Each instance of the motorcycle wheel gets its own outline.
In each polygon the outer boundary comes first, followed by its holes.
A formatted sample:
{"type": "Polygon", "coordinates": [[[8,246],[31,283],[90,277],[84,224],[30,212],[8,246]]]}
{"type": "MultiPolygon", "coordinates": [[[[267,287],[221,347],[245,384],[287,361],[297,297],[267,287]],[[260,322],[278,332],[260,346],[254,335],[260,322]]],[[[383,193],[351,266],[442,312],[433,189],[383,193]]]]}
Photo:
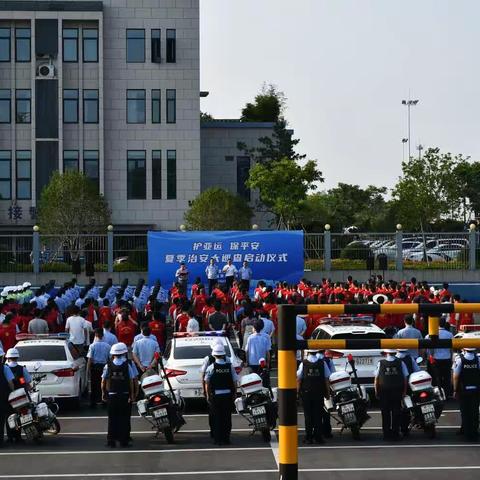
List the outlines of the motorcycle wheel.
{"type": "Polygon", "coordinates": [[[428,438],[432,439],[436,437],[436,427],[434,423],[433,425],[425,426],[424,430],[425,434],[428,438]]]}
{"type": "Polygon", "coordinates": [[[269,429],[267,428],[265,428],[261,430],[262,437],[265,442],[270,442],[271,440],[271,433],[269,429]]]}
{"type": "Polygon", "coordinates": [[[56,417],[50,426],[46,431],[44,432],[50,435],[54,435],[58,434],[61,430],[60,424],[56,417]]]}
{"type": "Polygon", "coordinates": [[[174,443],[174,437],[173,432],[171,428],[165,428],[163,431],[167,443],[172,444],[174,443]]]}
{"type": "Polygon", "coordinates": [[[349,429],[351,429],[352,436],[354,440],[360,440],[360,427],[356,426],[353,426],[349,429]]]}

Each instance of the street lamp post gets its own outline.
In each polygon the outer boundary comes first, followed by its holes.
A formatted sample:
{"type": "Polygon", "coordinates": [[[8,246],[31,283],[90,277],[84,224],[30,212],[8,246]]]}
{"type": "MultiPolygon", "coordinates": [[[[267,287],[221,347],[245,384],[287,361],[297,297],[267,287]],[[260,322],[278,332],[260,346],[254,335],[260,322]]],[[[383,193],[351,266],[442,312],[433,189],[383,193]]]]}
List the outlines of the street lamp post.
{"type": "Polygon", "coordinates": [[[411,106],[414,106],[418,104],[419,100],[414,100],[408,99],[410,100],[402,100],[402,105],[406,105],[407,106],[408,114],[408,158],[410,161],[411,153],[411,114],[410,112],[411,106]]]}

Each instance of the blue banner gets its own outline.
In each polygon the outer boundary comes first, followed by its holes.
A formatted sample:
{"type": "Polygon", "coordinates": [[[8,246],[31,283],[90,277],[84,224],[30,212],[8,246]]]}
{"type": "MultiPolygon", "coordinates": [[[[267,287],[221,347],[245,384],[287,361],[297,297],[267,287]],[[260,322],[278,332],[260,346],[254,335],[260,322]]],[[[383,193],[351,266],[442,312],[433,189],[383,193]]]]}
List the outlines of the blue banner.
{"type": "Polygon", "coordinates": [[[303,231],[235,231],[183,232],[164,232],[150,231],[148,235],[149,283],[153,284],[157,279],[166,287],[171,285],[175,280],[175,273],[181,262],[185,262],[190,273],[189,278],[189,283],[193,283],[196,277],[200,277],[206,283],[205,267],[209,264],[211,257],[215,259],[220,271],[230,258],[238,269],[242,266],[243,260],[248,262],[253,274],[253,281],[264,280],[268,282],[283,281],[295,283],[303,277],[304,265],[303,231]]]}

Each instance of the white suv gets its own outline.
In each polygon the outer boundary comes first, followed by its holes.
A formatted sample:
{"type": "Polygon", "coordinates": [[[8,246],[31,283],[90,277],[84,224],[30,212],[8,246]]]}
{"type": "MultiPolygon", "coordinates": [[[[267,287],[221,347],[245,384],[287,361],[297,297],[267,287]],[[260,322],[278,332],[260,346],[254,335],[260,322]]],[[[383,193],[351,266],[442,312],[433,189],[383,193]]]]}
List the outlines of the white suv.
{"type": "MultiPolygon", "coordinates": [[[[322,319],[313,332],[311,338],[317,340],[322,340],[333,339],[337,340],[344,339],[381,339],[386,338],[385,332],[373,323],[373,317],[329,317],[322,319]]],[[[335,367],[337,371],[341,370],[352,371],[351,367],[347,360],[347,355],[351,353],[355,361],[355,365],[357,372],[359,383],[363,385],[369,390],[373,390],[374,386],[374,371],[379,360],[383,359],[381,350],[354,350],[350,351],[342,350],[331,350],[335,367]]],[[[352,375],[352,383],[355,383],[355,379],[352,375]]]]}

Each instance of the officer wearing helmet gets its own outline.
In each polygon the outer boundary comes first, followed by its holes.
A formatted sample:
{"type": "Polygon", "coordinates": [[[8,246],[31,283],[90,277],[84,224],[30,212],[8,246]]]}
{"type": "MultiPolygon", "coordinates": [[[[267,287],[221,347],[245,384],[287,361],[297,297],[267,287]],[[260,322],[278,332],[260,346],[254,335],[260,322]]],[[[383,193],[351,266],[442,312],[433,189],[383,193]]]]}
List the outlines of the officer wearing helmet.
{"type": "Polygon", "coordinates": [[[460,432],[464,434],[468,441],[474,441],[478,439],[479,417],[480,385],[480,359],[476,354],[476,348],[464,348],[462,353],[456,358],[453,371],[454,396],[459,400],[462,424],[460,432]]]}
{"type": "Polygon", "coordinates": [[[329,378],[331,373],[326,363],[322,354],[320,354],[318,349],[306,349],[307,357],[301,362],[297,371],[297,390],[302,398],[305,420],[305,434],[304,443],[324,443],[323,434],[323,425],[324,399],[330,398],[329,389],[329,378]]]}
{"type": "Polygon", "coordinates": [[[138,374],[135,367],[127,360],[128,348],[124,343],[119,342],[112,346],[110,352],[111,358],[105,366],[102,376],[102,399],[107,402],[108,412],[108,423],[107,446],[113,448],[116,446],[117,440],[121,447],[129,447],[130,427],[131,405],[135,400],[136,396],[134,380],[138,374]]]}
{"type": "Polygon", "coordinates": [[[396,357],[396,350],[392,349],[385,349],[386,358],[379,361],[375,371],[375,390],[376,396],[380,401],[383,434],[385,440],[400,440],[401,406],[401,402],[406,393],[408,375],[409,375],[406,365],[401,359],[396,357]]]}
{"type": "Polygon", "coordinates": [[[0,447],[3,447],[4,437],[4,429],[9,408],[8,397],[10,393],[14,388],[13,382],[15,377],[9,367],[3,364],[3,360],[4,352],[0,346],[0,447]]]}
{"type": "Polygon", "coordinates": [[[223,343],[216,343],[212,351],[212,355],[215,359],[213,364],[209,365],[206,370],[204,378],[206,385],[206,394],[211,413],[211,417],[214,443],[217,445],[229,445],[232,422],[231,418],[233,402],[236,391],[236,385],[238,378],[231,362],[227,361],[225,349],[223,343]]]}

